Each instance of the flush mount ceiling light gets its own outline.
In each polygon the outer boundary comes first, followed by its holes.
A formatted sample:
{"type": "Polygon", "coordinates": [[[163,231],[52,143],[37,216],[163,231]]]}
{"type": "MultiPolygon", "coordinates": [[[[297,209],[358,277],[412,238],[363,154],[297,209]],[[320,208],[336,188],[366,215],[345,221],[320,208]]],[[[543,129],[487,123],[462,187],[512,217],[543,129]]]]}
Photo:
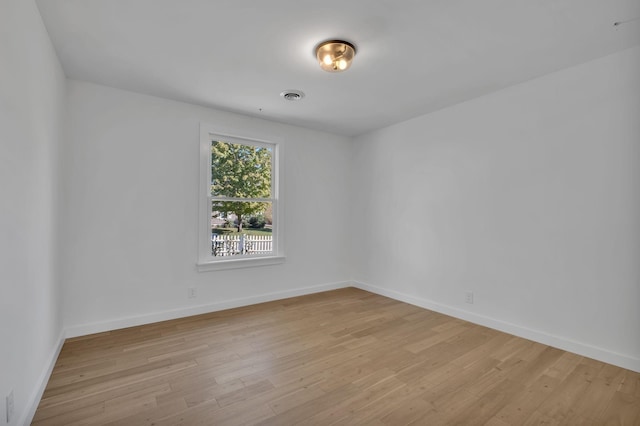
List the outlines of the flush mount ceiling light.
{"type": "Polygon", "coordinates": [[[341,40],[328,40],[319,44],[316,48],[316,56],[319,64],[322,69],[328,72],[341,72],[346,70],[350,67],[356,52],[355,46],[351,43],[341,40]]]}

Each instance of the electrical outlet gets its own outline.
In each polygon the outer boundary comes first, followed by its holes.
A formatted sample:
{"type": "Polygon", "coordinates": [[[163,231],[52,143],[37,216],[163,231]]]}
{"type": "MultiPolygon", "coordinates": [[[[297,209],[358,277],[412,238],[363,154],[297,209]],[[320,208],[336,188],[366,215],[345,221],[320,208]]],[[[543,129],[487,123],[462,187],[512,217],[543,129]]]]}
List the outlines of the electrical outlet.
{"type": "Polygon", "coordinates": [[[10,423],[13,417],[14,413],[14,393],[12,389],[6,397],[6,423],[10,423]]]}
{"type": "Polygon", "coordinates": [[[197,296],[197,289],[195,288],[189,288],[188,291],[188,298],[196,298],[197,296]]]}
{"type": "Polygon", "coordinates": [[[474,296],[472,291],[467,291],[465,294],[465,302],[469,304],[473,304],[474,302],[474,296]]]}

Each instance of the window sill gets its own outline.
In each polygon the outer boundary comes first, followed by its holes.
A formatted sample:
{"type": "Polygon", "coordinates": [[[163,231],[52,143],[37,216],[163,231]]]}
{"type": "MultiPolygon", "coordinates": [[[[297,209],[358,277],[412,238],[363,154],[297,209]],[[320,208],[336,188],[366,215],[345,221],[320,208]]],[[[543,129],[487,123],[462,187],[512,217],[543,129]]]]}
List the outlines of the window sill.
{"type": "Polygon", "coordinates": [[[255,267],[279,264],[284,263],[285,259],[285,256],[271,256],[267,257],[259,257],[212,261],[196,263],[198,272],[202,272],[233,269],[255,267]]]}

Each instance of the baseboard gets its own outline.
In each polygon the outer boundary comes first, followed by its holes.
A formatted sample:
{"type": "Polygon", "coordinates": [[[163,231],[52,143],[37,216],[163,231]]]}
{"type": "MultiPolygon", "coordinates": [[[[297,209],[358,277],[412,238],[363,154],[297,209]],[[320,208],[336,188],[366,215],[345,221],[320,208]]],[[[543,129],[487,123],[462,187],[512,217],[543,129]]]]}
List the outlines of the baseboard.
{"type": "Polygon", "coordinates": [[[543,332],[493,318],[463,310],[426,299],[360,282],[353,281],[351,286],[367,291],[447,315],[504,332],[530,340],[604,362],[640,373],[640,359],[579,342],[563,337],[543,332]]]}
{"type": "Polygon", "coordinates": [[[271,293],[267,293],[260,295],[223,301],[215,303],[182,308],[147,314],[116,319],[106,321],[67,327],[66,332],[66,338],[81,336],[124,328],[180,318],[207,313],[240,307],[282,299],[349,287],[352,282],[338,282],[318,285],[271,293]]]}
{"type": "Polygon", "coordinates": [[[56,346],[50,355],[46,365],[37,381],[37,386],[36,386],[27,402],[25,411],[17,423],[19,425],[30,425],[36,412],[38,406],[47,385],[52,372],[64,343],[65,339],[65,333],[63,329],[59,336],[58,341],[56,346]]]}

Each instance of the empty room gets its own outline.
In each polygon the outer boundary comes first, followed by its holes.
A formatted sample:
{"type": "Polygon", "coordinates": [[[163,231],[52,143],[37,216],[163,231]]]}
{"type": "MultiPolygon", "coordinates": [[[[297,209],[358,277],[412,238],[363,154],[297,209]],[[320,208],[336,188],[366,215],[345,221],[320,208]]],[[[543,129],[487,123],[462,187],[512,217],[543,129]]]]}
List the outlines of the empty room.
{"type": "Polygon", "coordinates": [[[570,425],[640,425],[640,2],[636,0],[272,1],[178,0],[0,0],[0,425],[570,425]]]}

